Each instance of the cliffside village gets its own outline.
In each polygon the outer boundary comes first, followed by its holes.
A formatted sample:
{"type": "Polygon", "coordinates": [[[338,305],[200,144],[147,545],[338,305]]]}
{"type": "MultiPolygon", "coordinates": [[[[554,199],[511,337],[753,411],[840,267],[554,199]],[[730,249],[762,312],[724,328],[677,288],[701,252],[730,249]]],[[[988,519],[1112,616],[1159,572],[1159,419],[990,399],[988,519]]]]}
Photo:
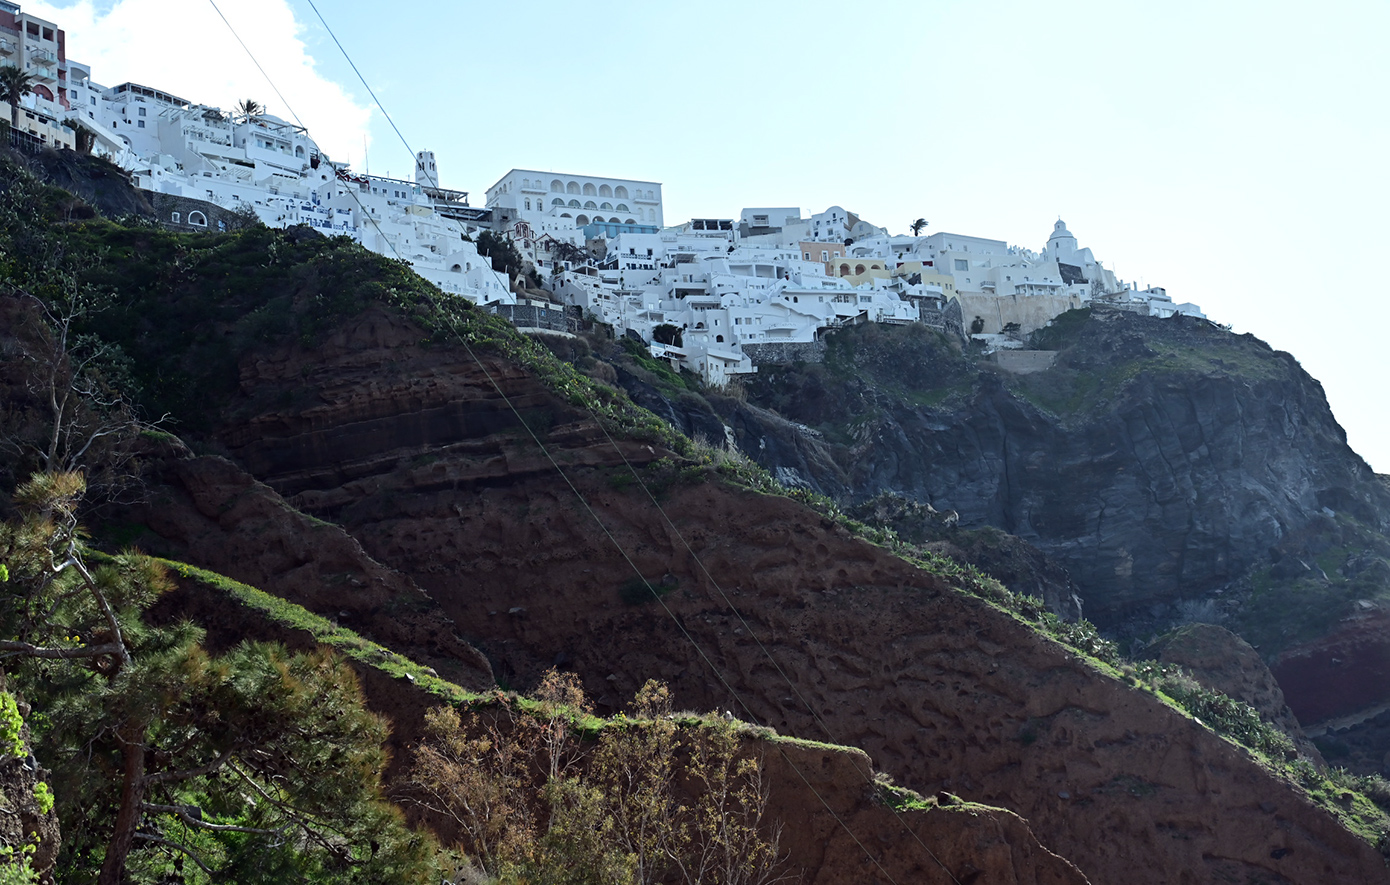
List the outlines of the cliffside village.
{"type": "Polygon", "coordinates": [[[471,206],[468,192],[444,188],[433,152],[420,151],[410,180],[363,174],[329,158],[302,127],[250,106],[231,113],[140,84],[97,85],[89,67],[67,58],[65,31],[0,0],[0,66],[13,65],[31,77],[18,111],[0,103],[0,120],[18,119],[9,139],[17,148],[87,150],[126,170],[167,226],[185,230],[226,230],[253,217],[272,227],[307,225],[327,235],[351,237],[372,251],[405,261],[442,290],[508,316],[522,329],[564,333],[584,317],[643,340],[655,355],[718,385],[769,362],[811,358],[826,332],[852,323],[921,323],[999,351],[1020,348],[1023,336],[1067,310],[1098,302],[1153,316],[1203,315],[1195,304],[1174,302],[1163,289],[1125,283],[1093,257],[1059,219],[1039,252],[994,239],[943,232],[894,234],[837,205],[809,215],[796,207],[745,208],[736,217],[699,218],[667,225],[661,183],[513,168],[487,189],[484,207],[471,206]],[[511,241],[523,260],[519,272],[501,273],[477,249],[483,232],[511,241]]]}

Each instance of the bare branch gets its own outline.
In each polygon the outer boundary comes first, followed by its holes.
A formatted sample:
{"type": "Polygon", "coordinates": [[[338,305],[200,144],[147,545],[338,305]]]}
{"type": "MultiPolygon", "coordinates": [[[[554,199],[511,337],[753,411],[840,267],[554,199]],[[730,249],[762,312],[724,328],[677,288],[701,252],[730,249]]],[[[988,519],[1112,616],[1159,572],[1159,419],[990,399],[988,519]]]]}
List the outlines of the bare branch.
{"type": "Polygon", "coordinates": [[[83,659],[114,655],[128,659],[128,654],[123,645],[113,643],[75,648],[60,648],[36,646],[29,643],[17,641],[0,641],[0,657],[12,657],[19,656],[33,658],[60,660],[83,659]]]}
{"type": "Polygon", "coordinates": [[[114,611],[80,558],[74,556],[70,561],[80,574],[103,614],[106,620],[113,639],[113,645],[118,647],[118,656],[123,667],[130,665],[132,659],[124,641],[120,624],[114,611]]]}
{"type": "Polygon", "coordinates": [[[189,806],[162,805],[149,803],[143,803],[142,808],[148,811],[173,814],[187,825],[212,831],[225,832],[235,832],[262,835],[273,835],[278,836],[283,834],[283,829],[254,828],[231,825],[224,825],[209,823],[193,816],[189,806]]]}
{"type": "Polygon", "coordinates": [[[191,860],[208,875],[213,876],[213,872],[190,848],[153,834],[137,832],[135,838],[141,840],[161,844],[179,851],[191,860]]]}
{"type": "Polygon", "coordinates": [[[143,779],[146,784],[162,783],[189,779],[210,774],[216,771],[229,761],[235,749],[230,748],[206,765],[197,768],[172,772],[162,772],[145,776],[143,779]]]}

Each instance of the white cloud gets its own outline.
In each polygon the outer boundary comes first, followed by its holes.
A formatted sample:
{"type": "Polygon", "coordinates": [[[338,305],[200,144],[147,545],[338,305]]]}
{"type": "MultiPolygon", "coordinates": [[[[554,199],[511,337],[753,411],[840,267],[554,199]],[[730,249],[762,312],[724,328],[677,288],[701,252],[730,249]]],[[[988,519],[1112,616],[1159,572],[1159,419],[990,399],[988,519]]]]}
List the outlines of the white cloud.
{"type": "Polygon", "coordinates": [[[224,0],[216,4],[285,98],[279,98],[207,0],[123,0],[98,4],[91,0],[74,3],[22,2],[23,10],[55,22],[66,31],[68,58],[91,66],[93,80],[109,87],[129,80],[166,91],[191,101],[231,109],[238,101],[251,97],[266,107],[270,113],[291,121],[295,111],[318,144],[334,159],[360,161],[372,110],[356,102],[342,86],[321,76],[303,38],[303,29],[285,0],[224,0]]]}

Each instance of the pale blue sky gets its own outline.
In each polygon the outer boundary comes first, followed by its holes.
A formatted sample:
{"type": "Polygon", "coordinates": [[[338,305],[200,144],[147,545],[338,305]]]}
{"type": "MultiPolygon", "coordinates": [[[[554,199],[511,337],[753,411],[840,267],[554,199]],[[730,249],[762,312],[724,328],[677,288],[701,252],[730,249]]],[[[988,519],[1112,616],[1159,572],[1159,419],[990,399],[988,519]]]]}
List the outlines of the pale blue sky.
{"type": "MultiPolygon", "coordinates": [[[[1059,214],[1084,245],[1125,278],[1166,286],[1176,301],[1196,301],[1213,318],[1291,352],[1322,382],[1354,448],[1381,471],[1390,472],[1390,418],[1384,408],[1390,307],[1379,260],[1390,237],[1390,175],[1387,171],[1390,2],[1119,2],[605,3],[316,0],[413,147],[437,151],[443,184],[481,193],[511,167],[527,167],[662,181],[668,224],[693,216],[734,216],[743,206],[800,206],[809,213],[837,203],[897,233],[921,215],[936,229],[992,237],[1040,249],[1059,214]]],[[[227,106],[249,94],[284,112],[219,22],[209,25],[206,0],[24,3],[69,28],[69,55],[135,71],[93,70],[104,84],[142,78],[191,99],[227,106]],[[189,56],[160,62],[138,45],[146,28],[161,32],[187,21],[198,31],[189,56]],[[68,20],[95,25],[82,34],[68,20]]],[[[305,69],[271,74],[332,155],[361,163],[360,118],[369,99],[303,0],[219,0],[257,55],[306,54],[305,69]],[[301,25],[295,42],[285,12],[301,25]]],[[[371,171],[408,176],[412,159],[377,113],[370,115],[371,171]]]]}

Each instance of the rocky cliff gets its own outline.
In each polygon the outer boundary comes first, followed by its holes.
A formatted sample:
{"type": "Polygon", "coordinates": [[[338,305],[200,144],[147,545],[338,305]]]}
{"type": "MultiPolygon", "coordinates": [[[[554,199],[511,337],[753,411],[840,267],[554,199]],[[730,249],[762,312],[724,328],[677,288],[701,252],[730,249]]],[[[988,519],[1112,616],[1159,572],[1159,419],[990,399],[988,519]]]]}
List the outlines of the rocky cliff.
{"type": "Polygon", "coordinates": [[[1270,549],[1320,515],[1341,514],[1381,531],[1390,519],[1390,496],[1365,463],[1349,449],[1318,384],[1287,354],[1189,317],[1164,320],[1100,311],[1069,317],[1049,344],[1062,349],[1052,369],[1029,376],[1010,376],[980,365],[928,333],[864,327],[839,333],[825,365],[765,369],[748,388],[749,403],[821,432],[817,439],[751,409],[733,409],[729,417],[743,449],[771,471],[794,475],[827,493],[853,502],[889,492],[958,512],[963,526],[994,526],[1033,543],[1065,566],[1080,587],[1088,616],[1110,626],[1157,611],[1172,618],[1269,559],[1270,549]]]}

